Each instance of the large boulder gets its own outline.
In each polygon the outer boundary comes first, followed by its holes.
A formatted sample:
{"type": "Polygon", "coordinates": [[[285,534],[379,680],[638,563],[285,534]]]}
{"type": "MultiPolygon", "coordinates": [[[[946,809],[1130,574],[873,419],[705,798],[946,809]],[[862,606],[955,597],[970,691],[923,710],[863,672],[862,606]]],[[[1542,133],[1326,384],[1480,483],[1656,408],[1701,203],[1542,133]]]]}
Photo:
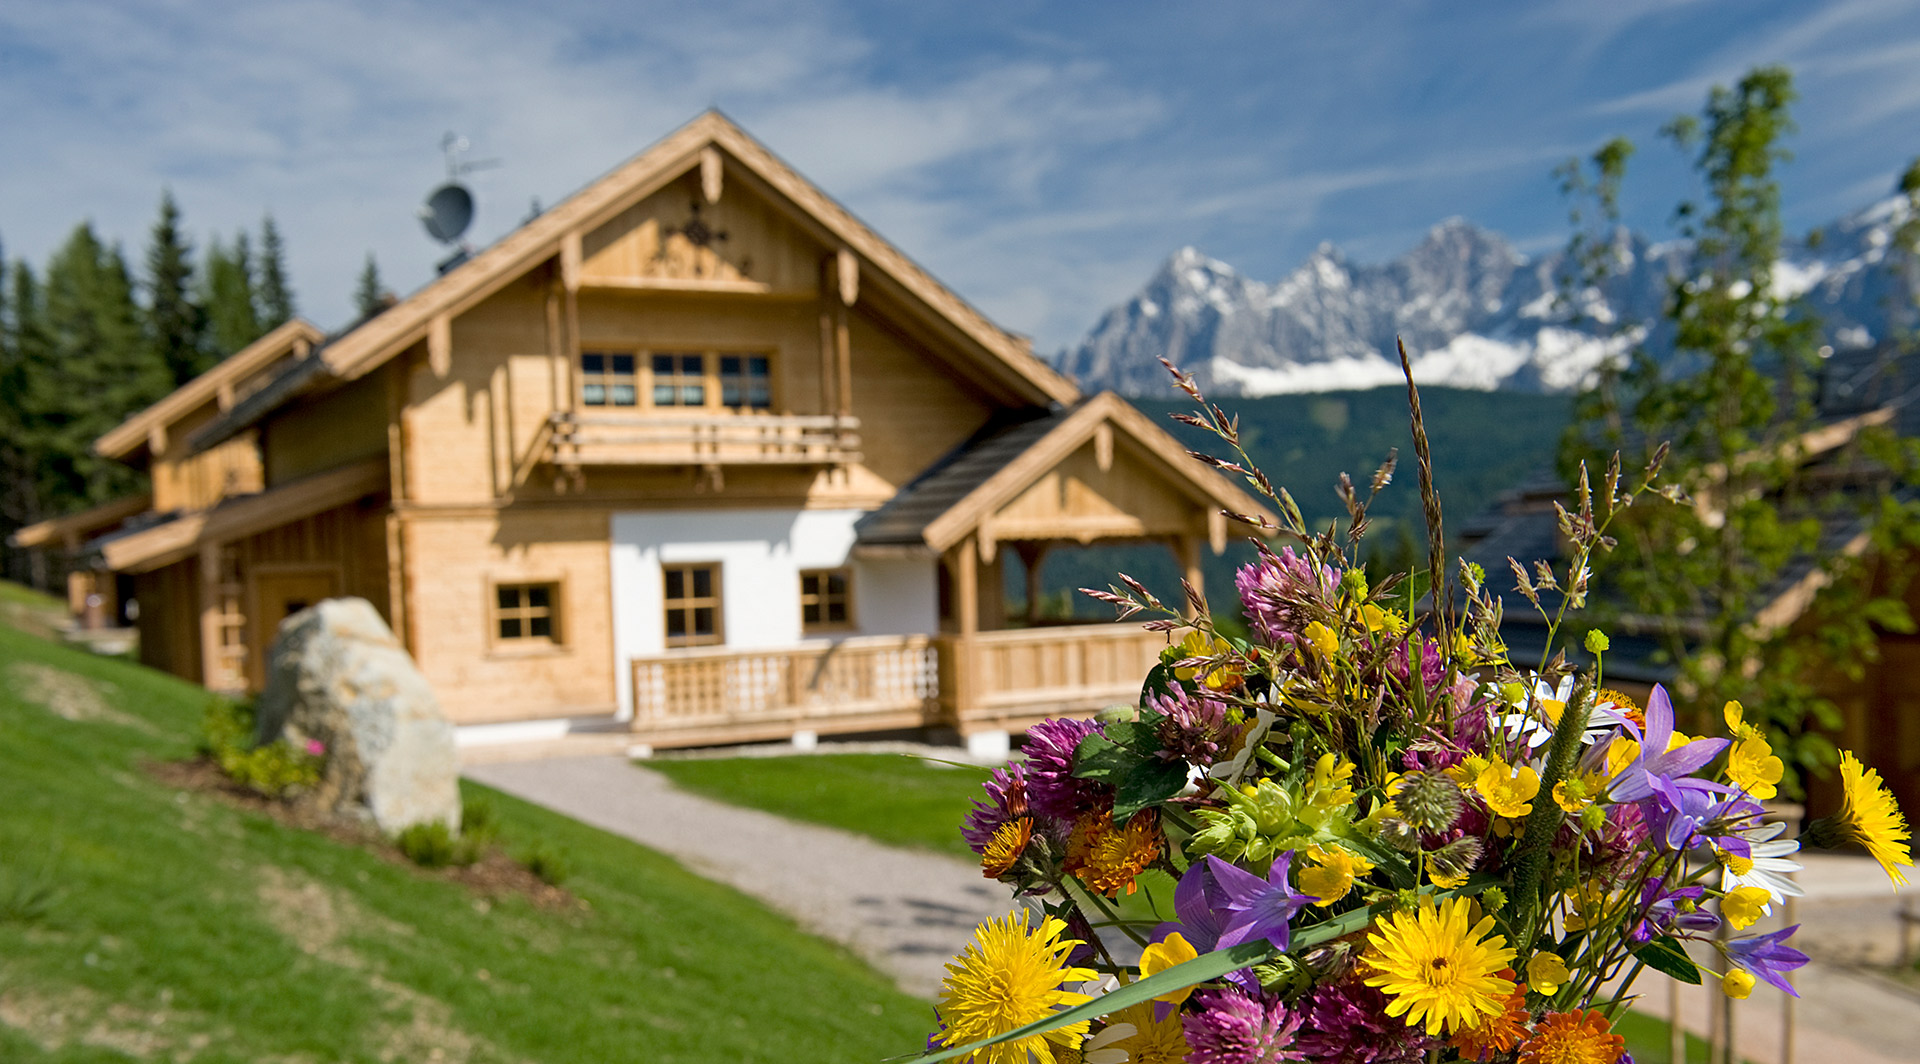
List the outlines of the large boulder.
{"type": "Polygon", "coordinates": [[[440,821],[457,831],[461,812],[454,730],[418,668],[370,603],[360,598],[327,599],[284,620],[266,662],[267,683],[257,703],[257,742],[286,738],[300,745],[316,739],[325,746],[326,768],[321,782],[300,800],[327,814],[370,821],[389,835],[416,824],[440,821]]]}

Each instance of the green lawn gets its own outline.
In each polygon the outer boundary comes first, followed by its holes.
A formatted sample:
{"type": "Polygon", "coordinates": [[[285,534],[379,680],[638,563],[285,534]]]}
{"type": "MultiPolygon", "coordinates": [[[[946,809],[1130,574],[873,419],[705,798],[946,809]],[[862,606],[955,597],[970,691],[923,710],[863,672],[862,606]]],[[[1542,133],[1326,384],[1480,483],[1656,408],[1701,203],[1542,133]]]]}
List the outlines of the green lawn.
{"type": "Polygon", "coordinates": [[[566,852],[573,873],[566,885],[587,904],[570,910],[538,909],[519,896],[484,898],[467,888],[359,848],[152,781],[142,762],[188,756],[206,693],[153,671],[46,642],[0,623],[0,1060],[29,1064],[140,1059],[291,1064],[439,1060],[449,1064],[876,1060],[921,1046],[931,1010],[841,949],[799,932],[788,919],[651,851],[481,788],[497,809],[509,850],[539,838],[566,852]],[[57,890],[43,906],[39,887],[49,881],[57,890]]]}
{"type": "Polygon", "coordinates": [[[947,852],[969,860],[975,859],[959,833],[960,823],[974,800],[984,796],[981,784],[989,777],[987,769],[941,764],[902,754],[815,754],[764,758],[662,759],[645,761],[646,767],[664,774],[683,789],[726,802],[859,833],[889,844],[947,852]]]}

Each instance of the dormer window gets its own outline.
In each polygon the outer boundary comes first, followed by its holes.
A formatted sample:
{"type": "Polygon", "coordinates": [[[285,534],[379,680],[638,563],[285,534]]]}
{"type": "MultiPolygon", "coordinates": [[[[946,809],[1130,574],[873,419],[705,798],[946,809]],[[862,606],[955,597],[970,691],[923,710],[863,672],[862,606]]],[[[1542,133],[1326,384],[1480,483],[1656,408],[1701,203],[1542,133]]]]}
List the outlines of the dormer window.
{"type": "Polygon", "coordinates": [[[580,404],[585,407],[637,407],[661,410],[707,411],[712,413],[770,411],[774,408],[772,354],[761,352],[678,351],[613,351],[587,350],[580,355],[580,404]]]}
{"type": "Polygon", "coordinates": [[[581,403],[586,406],[632,407],[637,404],[636,356],[630,353],[596,352],[583,352],[581,356],[581,403]]]}
{"type": "Polygon", "coordinates": [[[651,355],[652,389],[652,405],[656,407],[703,407],[707,405],[706,355],[697,353],[664,353],[651,355]]]}

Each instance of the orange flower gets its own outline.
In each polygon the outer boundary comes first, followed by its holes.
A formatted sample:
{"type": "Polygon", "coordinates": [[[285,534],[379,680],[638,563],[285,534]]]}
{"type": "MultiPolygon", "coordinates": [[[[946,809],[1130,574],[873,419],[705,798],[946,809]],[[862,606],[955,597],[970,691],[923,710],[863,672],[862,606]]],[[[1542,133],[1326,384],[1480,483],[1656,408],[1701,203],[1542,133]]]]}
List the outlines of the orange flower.
{"type": "Polygon", "coordinates": [[[1146,810],[1134,815],[1124,828],[1116,828],[1108,811],[1098,810],[1080,817],[1067,844],[1065,871],[1080,878],[1090,890],[1111,897],[1123,889],[1130,895],[1137,890],[1136,877],[1160,856],[1165,845],[1154,811],[1146,810]]]}
{"type": "MultiPolygon", "coordinates": [[[[1526,988],[1516,985],[1507,999],[1505,1011],[1495,1015],[1481,1017],[1475,1026],[1461,1028],[1452,1036],[1451,1045],[1459,1051],[1463,1060],[1481,1061],[1496,1053],[1506,1053],[1518,1044],[1531,1017],[1526,1005],[1526,988]]],[[[1508,969],[1499,973],[1502,978],[1517,982],[1516,972],[1508,969]]]]}
{"type": "Polygon", "coordinates": [[[1569,1012],[1547,1014],[1536,1026],[1533,1032],[1519,1047],[1519,1064],[1616,1064],[1625,1052],[1624,1037],[1610,1033],[1609,1021],[1596,1010],[1586,1011],[1576,1009],[1569,1012]]]}
{"type": "Polygon", "coordinates": [[[1008,873],[1024,852],[1030,842],[1033,822],[1031,817],[1023,817],[1004,823],[997,829],[985,848],[982,858],[983,875],[987,878],[998,879],[1008,873]]]}

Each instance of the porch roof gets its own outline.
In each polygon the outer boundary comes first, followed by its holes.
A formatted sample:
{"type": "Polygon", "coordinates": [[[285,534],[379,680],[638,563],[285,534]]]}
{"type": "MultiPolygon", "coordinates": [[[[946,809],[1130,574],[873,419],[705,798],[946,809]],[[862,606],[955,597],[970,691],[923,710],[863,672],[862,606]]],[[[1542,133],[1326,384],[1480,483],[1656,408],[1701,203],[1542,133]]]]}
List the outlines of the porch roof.
{"type": "Polygon", "coordinates": [[[22,527],[8,537],[8,543],[15,548],[29,549],[54,545],[73,546],[107,528],[127,521],[149,510],[153,501],[150,492],[118,499],[91,508],[22,527]]]}
{"type": "MultiPolygon", "coordinates": [[[[857,547],[920,547],[942,552],[972,533],[991,538],[993,517],[1091,442],[1103,471],[1112,465],[1116,437],[1150,477],[1192,505],[1193,531],[1206,530],[1216,550],[1223,549],[1227,525],[1221,510],[1273,519],[1273,515],[1216,471],[1191,458],[1180,443],[1119,396],[1108,391],[1063,407],[1000,414],[895,495],[893,499],[855,524],[857,547]]],[[[1144,528],[1134,515],[1113,515],[1098,527],[1067,522],[1048,532],[1048,538],[1096,538],[1157,533],[1162,530],[1144,528]]],[[[1000,538],[1026,538],[1036,530],[1024,527],[1019,534],[1000,538]]]]}
{"type": "Polygon", "coordinates": [[[147,572],[190,557],[206,542],[222,543],[282,525],[386,489],[390,472],[385,456],[381,456],[305,477],[257,494],[227,499],[211,509],[177,515],[164,522],[96,539],[87,546],[99,555],[106,568],[118,572],[147,572]]]}

